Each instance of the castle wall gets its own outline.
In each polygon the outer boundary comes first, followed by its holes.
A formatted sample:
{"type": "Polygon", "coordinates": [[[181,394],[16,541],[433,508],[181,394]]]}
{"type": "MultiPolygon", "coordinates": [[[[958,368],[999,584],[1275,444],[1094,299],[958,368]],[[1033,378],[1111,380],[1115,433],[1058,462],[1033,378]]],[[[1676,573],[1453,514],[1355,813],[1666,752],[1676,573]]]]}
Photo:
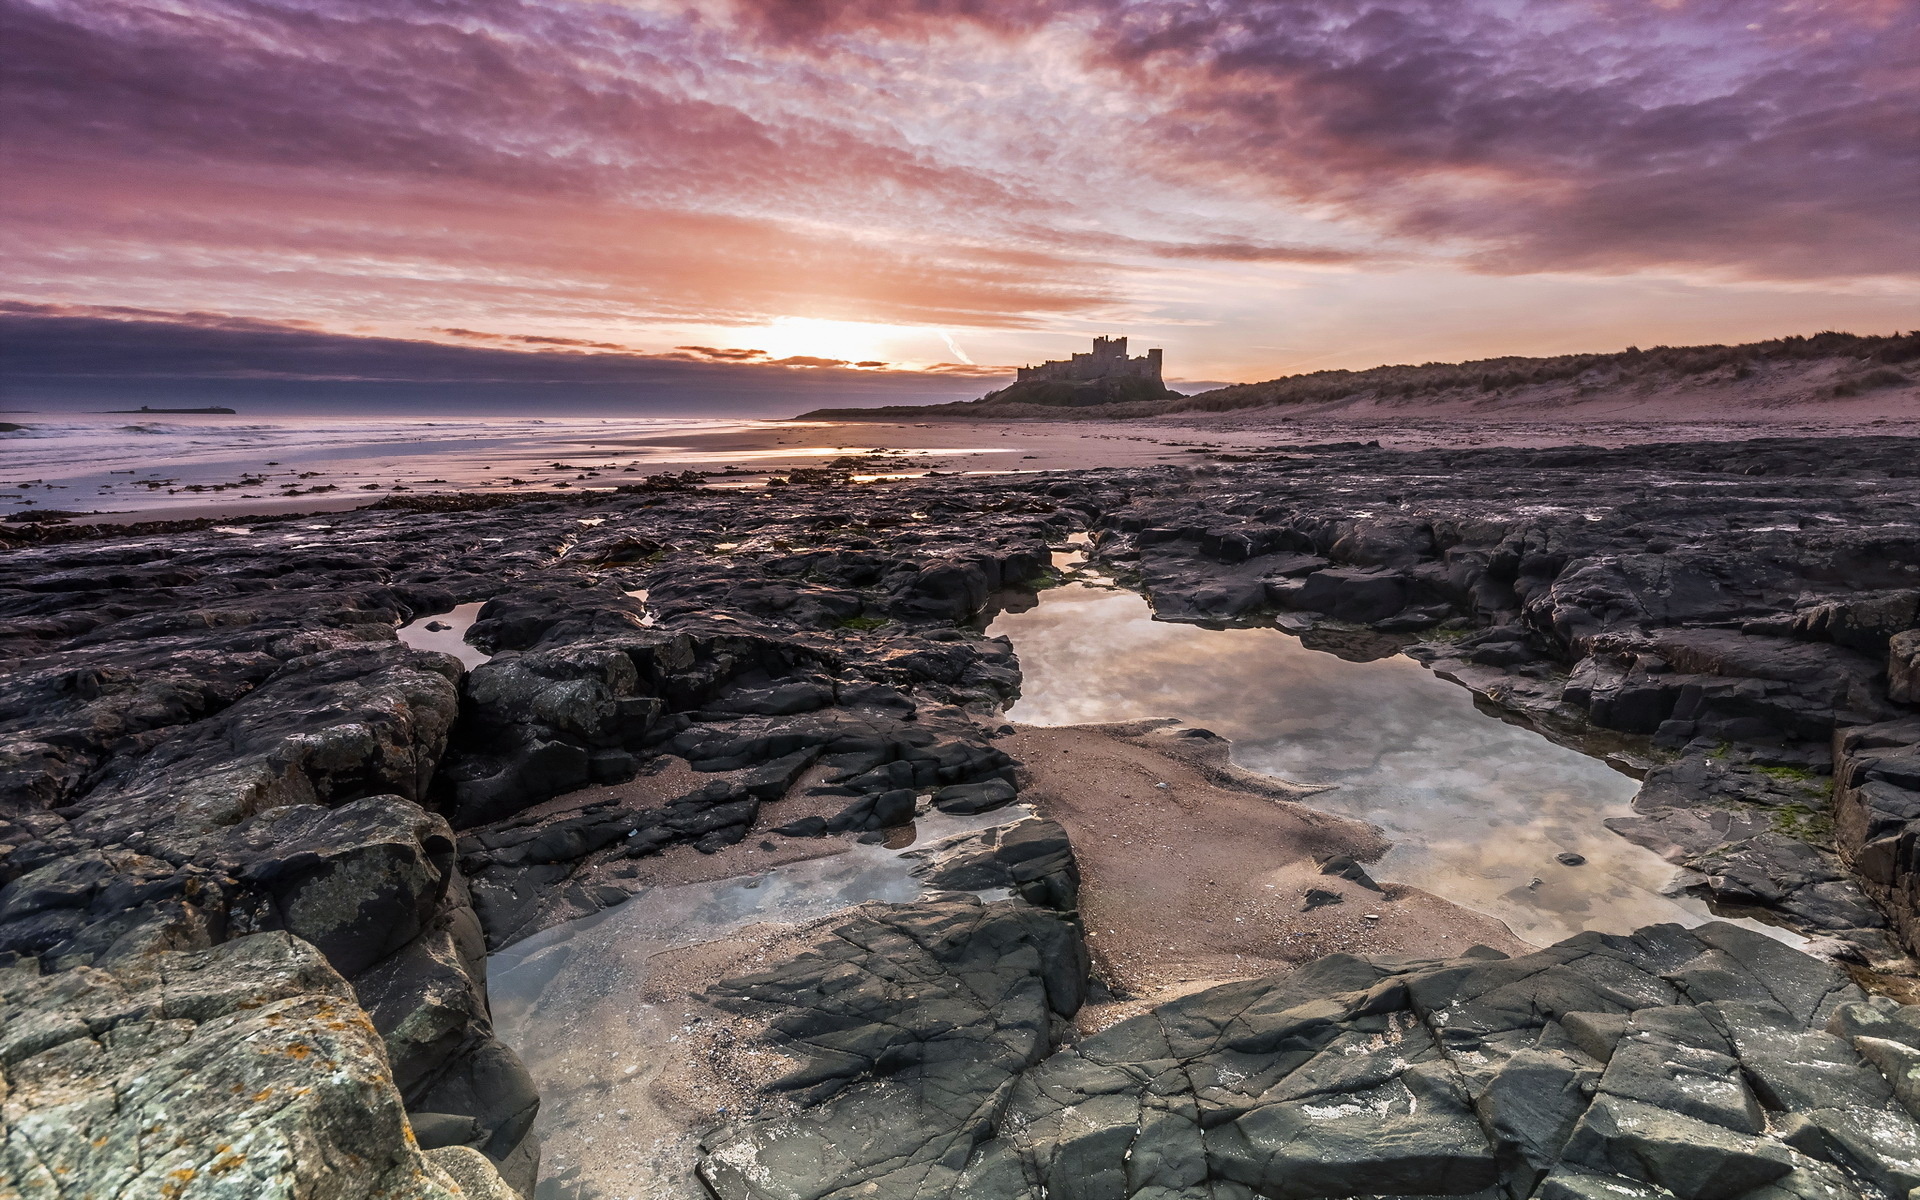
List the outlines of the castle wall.
{"type": "Polygon", "coordinates": [[[1104,378],[1140,378],[1161,382],[1162,350],[1150,349],[1145,357],[1133,358],[1127,356],[1127,337],[1095,338],[1091,352],[1073,354],[1069,360],[1050,360],[1038,366],[1023,366],[1017,370],[1017,382],[1042,381],[1086,382],[1104,378]]]}

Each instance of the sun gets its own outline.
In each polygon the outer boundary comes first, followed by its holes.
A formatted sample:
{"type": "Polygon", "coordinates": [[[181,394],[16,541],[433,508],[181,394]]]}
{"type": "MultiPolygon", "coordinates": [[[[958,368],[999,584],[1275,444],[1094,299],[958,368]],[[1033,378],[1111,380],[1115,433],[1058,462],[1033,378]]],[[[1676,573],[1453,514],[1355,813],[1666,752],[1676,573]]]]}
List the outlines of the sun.
{"type": "Polygon", "coordinates": [[[739,346],[762,349],[773,359],[801,356],[838,359],[850,362],[886,362],[896,364],[933,361],[940,357],[930,349],[941,345],[938,333],[924,328],[804,317],[777,317],[768,325],[733,331],[733,336],[739,346]]]}

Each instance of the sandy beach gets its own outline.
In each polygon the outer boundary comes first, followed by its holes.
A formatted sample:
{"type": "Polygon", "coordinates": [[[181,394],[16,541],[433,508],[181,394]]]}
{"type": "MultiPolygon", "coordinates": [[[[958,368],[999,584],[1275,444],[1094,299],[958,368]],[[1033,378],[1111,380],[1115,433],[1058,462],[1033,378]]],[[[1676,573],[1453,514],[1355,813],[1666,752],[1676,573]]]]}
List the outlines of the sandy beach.
{"type": "Polygon", "coordinates": [[[236,417],[175,417],[128,432],[101,420],[25,416],[2,440],[12,468],[0,484],[0,513],[66,512],[76,521],[114,523],[350,510],[399,492],[477,492],[512,494],[609,490],[652,474],[701,471],[709,486],[760,487],[795,470],[833,466],[861,485],[934,474],[990,474],[1232,461],[1231,457],[1358,442],[1394,449],[1628,444],[1828,435],[1844,427],[1892,435],[1920,432],[1920,413],[1882,397],[1856,403],[1717,413],[1710,405],[1675,405],[1660,418],[1648,404],[1557,409],[1435,406],[1418,410],[1359,407],[1293,414],[1278,408],[1120,420],[888,421],[862,422],[570,419],[317,419],[280,423],[236,417]]]}

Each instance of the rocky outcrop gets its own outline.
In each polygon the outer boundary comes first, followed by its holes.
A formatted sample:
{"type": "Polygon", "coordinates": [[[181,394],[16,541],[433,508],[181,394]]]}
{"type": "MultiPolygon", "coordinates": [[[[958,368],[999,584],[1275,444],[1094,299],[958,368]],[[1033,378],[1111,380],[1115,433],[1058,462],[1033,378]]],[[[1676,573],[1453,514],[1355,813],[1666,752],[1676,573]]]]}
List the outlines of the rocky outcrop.
{"type": "Polygon", "coordinates": [[[391,1200],[444,1200],[475,1195],[505,1200],[503,1184],[484,1158],[454,1165],[414,1145],[380,1037],[356,1003],[352,989],[315,949],[284,932],[244,936],[205,950],[117,954],[91,965],[43,975],[31,961],[0,970],[0,1172],[12,1195],[47,1198],[86,1195],[205,1197],[290,1195],[391,1200]]]}
{"type": "Polygon", "coordinates": [[[1920,629],[1912,629],[1895,635],[1888,640],[1888,692],[1890,700],[1909,705],[1920,705],[1920,629]]]}
{"type": "Polygon", "coordinates": [[[925,860],[914,872],[928,887],[945,891],[1005,891],[1035,906],[1070,913],[1077,909],[1081,876],[1067,833],[1056,821],[1030,817],[1014,823],[956,836],[914,853],[925,860]]]}
{"type": "Polygon", "coordinates": [[[1387,1195],[1742,1198],[1904,1196],[1920,1185],[1920,1129],[1912,1103],[1920,1052],[1920,1009],[1866,997],[1833,967],[1733,925],[1653,926],[1627,937],[1585,934],[1516,960],[1483,948],[1458,959],[1426,962],[1331,956],[1288,974],[1231,983],[1175,1000],[1041,1057],[1042,974],[1023,941],[992,974],[953,976],[982,940],[1008,945],[995,912],[934,905],[852,924],[814,954],[721,988],[715,999],[764,1019],[767,1041],[796,1063],[768,1092],[798,1097],[792,1112],[724,1129],[709,1138],[700,1174],[722,1200],[838,1196],[1073,1197],[1262,1196],[1298,1199],[1387,1195]]]}
{"type": "Polygon", "coordinates": [[[1893,925],[1909,946],[1920,949],[1920,721],[1920,717],[1889,723],[1838,730],[1834,739],[1834,836],[1841,853],[1869,893],[1891,917],[1893,925]]]}
{"type": "Polygon", "coordinates": [[[781,513],[785,534],[730,556],[710,544],[745,496],[698,496],[684,483],[597,497],[621,513],[602,529],[573,502],[419,506],[216,528],[206,521],[20,549],[0,561],[0,636],[11,656],[0,678],[0,961],[56,979],[139,947],[201,952],[271,930],[316,948],[346,981],[383,1044],[390,1087],[403,1099],[418,1141],[476,1189],[475,1151],[524,1192],[537,1174],[534,1087],[514,1055],[493,1036],[484,987],[486,945],[614,899],[585,889],[581,905],[555,903],[596,858],[731,843],[816,764],[824,791],[869,824],[904,819],[881,797],[973,789],[959,804],[985,809],[1012,799],[1011,764],[974,716],[997,712],[1018,682],[1008,646],[952,628],[981,612],[993,590],[1036,577],[1059,525],[1080,520],[1024,493],[938,494],[898,512],[891,496],[801,492],[781,513]],[[664,754],[684,757],[716,779],[660,806],[575,809],[556,819],[522,817],[526,810],[586,784],[621,781],[664,754]],[[469,639],[494,657],[478,670],[395,644],[395,624],[472,600],[488,601],[469,639]]]}
{"type": "Polygon", "coordinates": [[[1725,902],[1769,908],[1805,930],[1841,938],[1855,955],[1886,965],[1919,948],[1892,884],[1859,887],[1830,831],[1839,812],[1826,794],[1836,732],[1897,721],[1910,704],[1913,639],[1920,631],[1920,496],[1905,465],[1920,448],[1905,438],[1847,440],[1779,439],[1732,444],[1397,453],[1362,447],[1212,468],[1132,492],[1096,514],[1095,561],[1142,586],[1162,617],[1249,620],[1273,614],[1306,644],[1351,658],[1377,657],[1427,637],[1408,652],[1556,737],[1602,748],[1641,738],[1628,756],[1647,777],[1633,818],[1614,827],[1692,870],[1696,885],[1725,902]]]}
{"type": "MultiPolygon", "coordinates": [[[[453,1110],[517,1185],[530,1189],[537,1166],[532,1089],[512,1054],[493,1038],[487,1013],[482,938],[455,863],[451,829],[422,806],[457,713],[458,661],[394,645],[391,624],[408,612],[397,588],[357,595],[334,590],[304,613],[284,595],[195,597],[177,607],[118,575],[71,572],[53,579],[123,585],[140,614],[113,620],[119,601],[90,595],[106,612],[79,610],[87,630],[65,646],[24,660],[6,680],[14,705],[6,713],[17,772],[0,808],[0,953],[26,970],[64,973],[148,949],[206,950],[259,931],[280,930],[317,949],[356,991],[359,1017],[384,1040],[384,1052],[372,1070],[416,1112],[453,1110]],[[460,1087],[478,1069],[517,1086],[460,1087]]],[[[34,598],[47,579],[36,575],[23,591],[34,598]]]]}
{"type": "MultiPolygon", "coordinates": [[[[78,987],[159,955],[219,955],[269,939],[325,960],[334,975],[294,971],[306,997],[374,1030],[382,1064],[365,1070],[404,1105],[405,1120],[359,1126],[357,1156],[380,1179],[419,1157],[481,1195],[535,1177],[532,1081],[493,1035],[484,992],[486,948],[617,899],[593,884],[598,865],[685,845],[714,851],[781,820],[790,835],[881,830],[927,807],[971,815],[1015,800],[1020,771],[992,739],[1020,679],[1009,645],[978,631],[997,605],[1027,603],[1066,531],[1093,529],[1100,563],[1142,585],[1166,617],[1247,620],[1278,612],[1309,645],[1364,659],[1411,644],[1438,669],[1560,738],[1594,739],[1647,778],[1626,832],[1695,871],[1701,890],[1849,942],[1844,952],[1889,966],[1896,936],[1915,943],[1910,754],[1920,509],[1909,440],[1796,440],[1728,445],[1395,453],[1355,444],[1231,463],[744,494],[673,487],[124,532],[32,531],[0,564],[0,962],[41,1011],[93,1028],[78,987]],[[395,643],[396,623],[482,600],[470,640],[493,657],[478,669],[395,643]],[[672,759],[708,779],[646,803],[567,801],[577,788],[631,779],[672,759]],[[818,815],[787,821],[764,810],[796,796],[818,815]]],[[[795,1118],[883,1110],[856,1161],[834,1158],[818,1125],[797,1180],[966,1175],[975,1138],[992,1135],[975,1167],[1071,1191],[1082,1179],[1055,1134],[1015,1135],[1058,1117],[1020,1082],[1053,1061],[1084,977],[1071,918],[1080,880],[1065,838],[1034,821],[965,842],[927,869],[936,886],[1030,900],[869,918],[861,937],[903,965],[895,976],[838,947],[809,987],[823,996],[849,984],[842,1027],[806,1026],[804,1058],[841,1043],[863,1048],[802,1089],[795,1118]],[[873,1096],[886,1077],[923,1087],[939,1152],[873,1096]],[[991,1068],[977,1075],[939,1064],[979,1052],[991,1068]]],[[[1746,1163],[1749,1137],[1848,1172],[1866,1133],[1750,1081],[1762,1110],[1813,1122],[1690,1134],[1746,1163]]],[[[1620,1147],[1645,1092],[1581,1108],[1582,1151],[1559,1149],[1539,1195],[1595,1195],[1582,1176],[1667,1153],[1620,1147]]],[[[1398,1067],[1381,1076],[1441,1113],[1462,1088],[1482,1130],[1491,1130],[1464,1051],[1433,1086],[1398,1067]]],[[[27,1129],[58,1096],[9,1077],[8,1119],[27,1129]]],[[[1907,1045],[1884,1028],[1846,1043],[1897,1076],[1907,1045]]],[[[1543,1053],[1575,1030],[1608,1026],[1549,1014],[1539,1025],[1543,1053]]],[[[1269,1186],[1257,1163],[1216,1177],[1219,1190],[1269,1186]]],[[[785,1000],[766,989],[735,999],[769,1019],[785,1000]]],[[[1796,1158],[1777,1189],[1828,1178],[1796,1158]]],[[[1087,1180],[1109,1188],[1116,1168],[1089,1149],[1087,1180]]],[[[1406,984],[1439,966],[1375,966],[1406,984]]],[[[1411,1014],[1450,1055],[1437,1023],[1412,999],[1411,1014]]],[[[1495,1168],[1518,1169],[1490,1133],[1495,1168]]]]}
{"type": "Polygon", "coordinates": [[[717,1132],[709,1138],[700,1176],[718,1196],[817,1197],[860,1190],[873,1195],[953,1192],[971,1149],[995,1130],[1008,1092],[1020,1075],[1053,1051],[1085,997],[1087,957],[1077,930],[1058,917],[1013,901],[983,906],[957,902],[871,909],[833,931],[813,952],[758,975],[728,981],[711,997],[717,1005],[765,1023],[768,1041],[795,1064],[765,1088],[771,1097],[792,1097],[798,1106],[789,1114],[717,1132]]]}

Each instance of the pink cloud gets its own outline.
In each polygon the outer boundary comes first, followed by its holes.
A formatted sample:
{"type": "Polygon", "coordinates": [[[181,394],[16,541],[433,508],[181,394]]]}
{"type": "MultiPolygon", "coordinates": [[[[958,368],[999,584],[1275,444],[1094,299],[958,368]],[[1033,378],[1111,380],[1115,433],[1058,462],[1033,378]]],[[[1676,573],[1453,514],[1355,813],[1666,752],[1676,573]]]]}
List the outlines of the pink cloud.
{"type": "Polygon", "coordinates": [[[1123,320],[1178,277],[1182,320],[1212,320],[1206,281],[1309,268],[1328,275],[1446,261],[1486,275],[1683,269],[1773,281],[1920,274],[1920,0],[1588,0],[1514,7],[1475,0],[750,0],[678,10],[572,0],[0,0],[6,178],[0,226],[18,296],[153,310],[198,309],[336,330],[364,323],[523,350],[620,354],[628,328],[762,324],[771,314],[1008,332],[1123,320]]]}

